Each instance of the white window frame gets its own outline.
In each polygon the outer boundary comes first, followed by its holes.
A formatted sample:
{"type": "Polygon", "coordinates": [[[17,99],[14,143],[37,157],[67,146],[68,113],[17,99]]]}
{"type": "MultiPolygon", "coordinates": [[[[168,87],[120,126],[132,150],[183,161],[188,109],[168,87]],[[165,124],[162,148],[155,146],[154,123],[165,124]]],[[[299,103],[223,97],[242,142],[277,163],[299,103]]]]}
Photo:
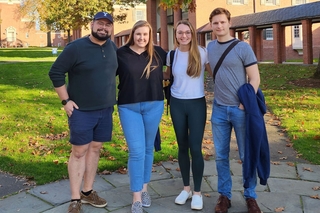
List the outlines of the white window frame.
{"type": "Polygon", "coordinates": [[[266,30],[265,28],[266,40],[273,40],[273,28],[267,28],[266,30]]]}

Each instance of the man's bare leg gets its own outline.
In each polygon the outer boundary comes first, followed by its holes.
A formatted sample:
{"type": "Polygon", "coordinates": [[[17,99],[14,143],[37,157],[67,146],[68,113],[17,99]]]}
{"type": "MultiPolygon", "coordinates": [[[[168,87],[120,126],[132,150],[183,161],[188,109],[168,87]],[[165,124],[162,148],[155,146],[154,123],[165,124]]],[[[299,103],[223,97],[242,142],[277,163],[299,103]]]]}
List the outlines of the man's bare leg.
{"type": "Polygon", "coordinates": [[[103,143],[99,142],[92,141],[89,145],[89,147],[86,156],[85,165],[84,178],[83,191],[86,192],[93,189],[93,185],[95,178],[97,170],[99,160],[100,156],[100,150],[102,146],[103,143]]]}
{"type": "Polygon", "coordinates": [[[79,146],[72,145],[72,151],[69,160],[68,165],[68,169],[70,184],[71,195],[71,199],[80,199],[80,190],[85,171],[86,165],[86,155],[89,145],[88,143],[87,145],[83,145],[79,146]]]}

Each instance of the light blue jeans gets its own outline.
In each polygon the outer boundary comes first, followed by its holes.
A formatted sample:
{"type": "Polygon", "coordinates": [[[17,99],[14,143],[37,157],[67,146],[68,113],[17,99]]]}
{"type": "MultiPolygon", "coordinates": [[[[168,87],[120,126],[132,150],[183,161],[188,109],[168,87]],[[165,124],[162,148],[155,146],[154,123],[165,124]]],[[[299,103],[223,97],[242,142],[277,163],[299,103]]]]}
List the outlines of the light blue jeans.
{"type": "Polygon", "coordinates": [[[130,182],[130,188],[132,192],[138,192],[142,190],[144,184],[150,182],[151,172],[152,172],[153,156],[154,143],[159,124],[160,123],[164,108],[164,104],[163,101],[154,101],[150,102],[142,102],[130,104],[119,105],[118,108],[121,125],[124,133],[129,150],[128,168],[129,172],[130,182]]]}
{"type": "MultiPolygon", "coordinates": [[[[218,105],[214,100],[211,119],[213,138],[216,155],[216,166],[218,174],[218,192],[222,195],[227,196],[230,200],[231,198],[232,181],[231,177],[229,159],[230,145],[231,133],[233,127],[236,135],[239,154],[240,158],[243,163],[244,157],[245,136],[246,126],[245,115],[245,111],[238,108],[238,106],[226,106],[218,105]]],[[[256,199],[257,196],[255,190],[257,182],[256,178],[249,183],[249,188],[244,188],[244,198],[252,198],[256,199]]]]}

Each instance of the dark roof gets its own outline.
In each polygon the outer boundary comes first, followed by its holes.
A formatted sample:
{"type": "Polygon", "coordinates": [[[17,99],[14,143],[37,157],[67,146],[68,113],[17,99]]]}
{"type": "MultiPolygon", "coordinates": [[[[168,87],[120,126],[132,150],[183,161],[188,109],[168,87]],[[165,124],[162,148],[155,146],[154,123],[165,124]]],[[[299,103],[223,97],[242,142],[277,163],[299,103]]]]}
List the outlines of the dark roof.
{"type": "Polygon", "coordinates": [[[297,25],[301,24],[301,20],[309,19],[313,22],[320,22],[320,2],[318,1],[316,2],[308,3],[289,7],[273,10],[256,13],[245,15],[238,16],[231,18],[231,24],[232,24],[231,28],[246,28],[250,26],[255,26],[263,28],[271,27],[272,24],[279,23],[286,26],[293,25],[297,25]]]}
{"type": "Polygon", "coordinates": [[[210,23],[208,23],[200,27],[196,30],[197,33],[201,33],[210,32],[212,31],[212,29],[210,25],[210,23]]]}
{"type": "Polygon", "coordinates": [[[114,37],[117,37],[126,36],[130,35],[131,29],[126,29],[128,30],[124,30],[114,35],[114,37]]]}

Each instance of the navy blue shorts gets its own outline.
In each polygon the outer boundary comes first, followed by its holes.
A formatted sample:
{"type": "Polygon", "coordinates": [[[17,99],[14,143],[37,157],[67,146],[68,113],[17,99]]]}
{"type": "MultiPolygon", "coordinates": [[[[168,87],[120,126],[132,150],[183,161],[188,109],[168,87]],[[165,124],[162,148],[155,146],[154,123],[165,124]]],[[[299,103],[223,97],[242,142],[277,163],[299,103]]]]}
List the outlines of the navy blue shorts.
{"type": "Polygon", "coordinates": [[[91,141],[102,142],[110,141],[111,140],[113,124],[112,114],[114,110],[114,107],[110,107],[105,109],[92,111],[81,111],[74,108],[72,115],[68,119],[69,126],[70,132],[70,143],[74,145],[84,145],[90,143],[91,141]]]}

